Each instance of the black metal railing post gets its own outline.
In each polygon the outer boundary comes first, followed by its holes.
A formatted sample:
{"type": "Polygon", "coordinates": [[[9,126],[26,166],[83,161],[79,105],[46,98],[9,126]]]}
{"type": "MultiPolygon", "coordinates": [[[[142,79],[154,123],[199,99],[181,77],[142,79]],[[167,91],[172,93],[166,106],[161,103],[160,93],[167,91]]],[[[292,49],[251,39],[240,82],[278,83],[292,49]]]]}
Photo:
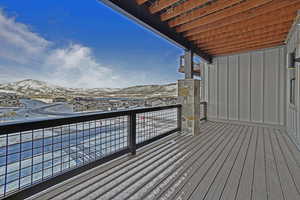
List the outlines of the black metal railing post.
{"type": "Polygon", "coordinates": [[[130,151],[132,155],[135,155],[136,153],[136,114],[135,112],[131,112],[129,116],[129,121],[128,138],[128,146],[130,151]]]}
{"type": "Polygon", "coordinates": [[[207,102],[204,102],[204,117],[206,121],[207,119],[207,113],[208,107],[207,102]]]}
{"type": "Polygon", "coordinates": [[[180,132],[182,129],[182,108],[180,105],[177,109],[177,127],[180,132]]]}
{"type": "Polygon", "coordinates": [[[200,121],[207,120],[207,102],[204,101],[199,103],[203,106],[203,116],[200,120],[200,121]]]}

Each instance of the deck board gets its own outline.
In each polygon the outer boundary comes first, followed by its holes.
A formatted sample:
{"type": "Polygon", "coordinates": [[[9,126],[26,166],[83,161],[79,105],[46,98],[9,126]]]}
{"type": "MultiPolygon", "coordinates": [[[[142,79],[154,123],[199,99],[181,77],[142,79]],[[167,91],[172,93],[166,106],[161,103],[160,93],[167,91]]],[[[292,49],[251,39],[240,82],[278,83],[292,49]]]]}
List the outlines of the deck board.
{"type": "Polygon", "coordinates": [[[247,152],[248,152],[250,141],[251,135],[249,134],[247,134],[250,128],[248,127],[246,127],[246,138],[244,139],[242,147],[238,155],[238,156],[229,176],[225,186],[223,189],[220,199],[224,200],[231,199],[235,199],[238,189],[243,170],[247,152]]]}
{"type": "Polygon", "coordinates": [[[221,141],[222,136],[221,138],[217,135],[224,133],[221,131],[226,126],[222,125],[218,129],[212,130],[218,133],[217,134],[216,136],[214,132],[213,135],[212,142],[205,142],[204,140],[204,144],[202,150],[203,151],[196,152],[198,153],[193,156],[193,159],[191,159],[184,163],[182,167],[172,175],[159,184],[156,188],[151,191],[146,195],[144,195],[142,199],[158,199],[165,195],[172,194],[176,191],[173,190],[176,189],[177,185],[184,181],[185,180],[192,175],[197,166],[197,162],[205,157],[209,151],[213,150],[221,141]]]}
{"type": "Polygon", "coordinates": [[[265,158],[264,145],[264,141],[263,128],[259,127],[258,131],[257,140],[256,156],[254,169],[253,186],[252,185],[253,189],[252,198],[254,200],[264,199],[268,199],[266,181],[266,173],[265,158]]]}
{"type": "Polygon", "coordinates": [[[196,188],[197,184],[201,183],[203,179],[208,171],[215,163],[217,158],[219,158],[222,153],[228,144],[233,140],[234,136],[233,132],[236,127],[231,126],[226,129],[225,130],[222,134],[220,138],[221,138],[221,140],[217,145],[210,149],[209,153],[205,155],[206,156],[202,159],[198,160],[194,169],[188,178],[183,182],[179,188],[175,188],[172,190],[179,191],[176,193],[172,193],[175,195],[171,195],[169,199],[180,199],[180,198],[184,199],[189,198],[192,193],[196,188]]]}
{"type": "Polygon", "coordinates": [[[295,146],[289,135],[284,132],[285,131],[280,131],[282,137],[285,144],[283,145],[289,149],[289,151],[293,157],[295,161],[296,162],[298,167],[300,167],[300,156],[299,152],[297,148],[292,148],[295,146]]]}
{"type": "Polygon", "coordinates": [[[55,186],[28,199],[51,199],[55,200],[64,199],[76,200],[83,199],[94,199],[109,200],[113,199],[148,200],[162,199],[203,200],[236,200],[240,199],[247,200],[273,200],[277,199],[296,200],[300,199],[300,152],[287,135],[286,130],[267,127],[257,127],[253,125],[246,125],[207,121],[202,123],[200,136],[194,136],[177,133],[138,150],[136,156],[125,156],[93,169],[55,186]]]}
{"type": "Polygon", "coordinates": [[[251,199],[251,195],[253,179],[253,171],[255,163],[255,159],[257,140],[257,127],[251,127],[249,132],[247,134],[251,134],[251,139],[248,151],[246,155],[246,159],[244,165],[238,189],[236,199],[239,200],[249,200],[251,199]]]}
{"type": "Polygon", "coordinates": [[[230,153],[228,158],[224,164],[223,167],[220,168],[213,181],[210,185],[208,190],[205,195],[204,199],[215,200],[219,200],[225,188],[230,176],[232,172],[232,170],[236,162],[238,156],[241,150],[247,135],[246,134],[247,129],[246,127],[242,127],[241,136],[238,141],[233,150],[232,153],[230,153]]]}
{"type": "Polygon", "coordinates": [[[295,197],[299,197],[297,198],[300,199],[300,197],[296,187],[293,181],[292,176],[293,176],[290,172],[286,162],[285,163],[284,157],[281,152],[280,149],[279,145],[277,141],[276,135],[275,133],[273,134],[270,133],[269,137],[270,135],[271,144],[273,147],[274,155],[278,168],[281,184],[282,182],[282,188],[284,192],[285,196],[286,199],[289,200],[295,199],[295,197]]]}
{"type": "MultiPolygon", "coordinates": [[[[220,156],[216,161],[214,166],[212,166],[204,177],[202,181],[198,183],[197,187],[193,192],[191,195],[190,199],[196,200],[197,199],[205,199],[207,194],[207,193],[213,185],[218,187],[219,182],[215,182],[215,180],[219,174],[222,169],[226,169],[225,165],[226,161],[230,158],[230,156],[234,155],[233,152],[236,147],[238,147],[238,142],[240,142],[243,137],[243,134],[235,134],[234,137],[233,141],[231,141],[231,143],[227,145],[225,150],[224,150],[220,156]]],[[[241,132],[242,131],[242,127],[235,131],[241,132]]]]}
{"type": "MultiPolygon", "coordinates": [[[[129,196],[125,196],[129,199],[152,199],[158,196],[160,196],[158,189],[162,187],[166,189],[167,185],[171,185],[172,181],[173,181],[185,172],[186,172],[188,167],[198,160],[200,156],[204,154],[205,151],[207,151],[208,147],[216,142],[217,142],[216,131],[218,129],[210,129],[211,130],[207,130],[208,135],[209,133],[209,138],[202,139],[201,143],[203,143],[203,145],[198,145],[190,155],[190,156],[185,157],[183,164],[181,163],[177,166],[172,169],[174,170],[167,171],[169,172],[165,175],[169,178],[165,180],[165,176],[159,177],[161,176],[157,176],[156,181],[155,179],[151,181],[144,185],[140,185],[140,191],[135,193],[133,193],[129,196]]],[[[223,127],[221,126],[218,128],[219,129],[223,127]]]]}
{"type": "Polygon", "coordinates": [[[291,176],[296,187],[298,194],[300,190],[300,171],[296,161],[295,160],[291,154],[291,153],[288,149],[283,140],[282,134],[276,134],[277,140],[278,141],[281,152],[284,157],[285,162],[288,166],[290,173],[291,176]]]}
{"type": "Polygon", "coordinates": [[[285,199],[284,194],[282,187],[281,181],[279,175],[278,169],[271,144],[268,130],[264,128],[264,133],[265,149],[266,169],[266,173],[267,177],[266,182],[267,180],[267,187],[268,199],[276,199],[280,200],[285,199]]]}

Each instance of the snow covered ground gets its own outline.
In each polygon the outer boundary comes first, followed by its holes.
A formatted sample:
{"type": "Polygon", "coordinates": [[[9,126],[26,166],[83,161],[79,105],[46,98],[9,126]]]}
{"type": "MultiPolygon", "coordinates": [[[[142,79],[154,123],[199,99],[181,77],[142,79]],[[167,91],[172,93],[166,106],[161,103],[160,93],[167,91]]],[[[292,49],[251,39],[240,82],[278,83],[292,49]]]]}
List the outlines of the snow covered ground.
{"type": "Polygon", "coordinates": [[[61,116],[68,116],[75,113],[72,112],[72,110],[71,106],[65,103],[51,103],[49,104],[38,100],[26,99],[20,99],[21,104],[22,106],[21,107],[9,108],[3,108],[5,107],[0,108],[0,114],[6,113],[11,111],[15,112],[15,115],[8,117],[4,117],[0,115],[0,123],[2,122],[15,121],[19,121],[30,120],[40,118],[45,118],[61,116]]]}

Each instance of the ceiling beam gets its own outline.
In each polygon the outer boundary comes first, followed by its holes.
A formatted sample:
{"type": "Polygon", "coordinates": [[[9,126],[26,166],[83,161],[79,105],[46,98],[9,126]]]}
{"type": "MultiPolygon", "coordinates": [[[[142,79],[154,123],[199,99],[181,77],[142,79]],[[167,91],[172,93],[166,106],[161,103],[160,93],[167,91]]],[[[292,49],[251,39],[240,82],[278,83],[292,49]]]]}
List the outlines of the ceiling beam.
{"type": "MultiPolygon", "coordinates": [[[[183,3],[178,5],[178,6],[171,8],[166,12],[161,14],[161,20],[164,21],[168,20],[182,14],[187,12],[193,9],[203,5],[207,3],[213,1],[211,0],[200,0],[196,1],[192,0],[188,0],[184,2],[183,3]]],[[[213,3],[209,5],[213,5],[217,3],[213,3]]],[[[220,0],[222,2],[227,0],[220,0]]],[[[208,6],[203,7],[206,8],[208,8],[208,6]]]]}
{"type": "Polygon", "coordinates": [[[209,49],[223,48],[227,48],[237,44],[243,44],[250,43],[254,41],[260,41],[269,39],[273,39],[276,37],[283,36],[287,34],[287,33],[286,29],[285,31],[275,32],[277,33],[271,34],[271,33],[263,35],[256,35],[252,37],[246,38],[248,39],[242,38],[236,39],[235,41],[233,40],[220,43],[217,42],[208,44],[198,44],[199,47],[205,51],[206,51],[209,49]]]}
{"type": "Polygon", "coordinates": [[[209,45],[205,44],[206,45],[198,45],[205,51],[215,50],[220,49],[225,49],[229,47],[233,47],[237,45],[243,45],[256,43],[260,42],[264,42],[269,40],[276,41],[280,40],[286,36],[287,32],[288,31],[282,31],[284,32],[279,32],[275,34],[261,35],[260,35],[253,37],[249,37],[249,39],[238,39],[234,41],[231,41],[218,44],[218,43],[213,44],[209,45]]]}
{"type": "Polygon", "coordinates": [[[277,14],[284,13],[293,13],[300,9],[300,0],[296,0],[292,1],[283,0],[278,2],[279,1],[269,3],[254,10],[255,11],[252,10],[233,16],[228,17],[209,24],[207,24],[185,32],[184,36],[190,36],[203,33],[203,32],[212,31],[225,27],[228,27],[239,22],[242,23],[253,20],[257,20],[257,22],[260,22],[260,20],[272,15],[273,16],[277,14]]]}
{"type": "Polygon", "coordinates": [[[149,0],[136,0],[137,4],[140,5],[145,3],[149,0]]]}
{"type": "Polygon", "coordinates": [[[240,52],[240,50],[242,50],[252,48],[260,48],[262,46],[274,44],[278,45],[278,46],[283,44],[283,42],[284,38],[283,38],[279,40],[269,40],[264,42],[250,43],[252,44],[239,45],[228,48],[226,48],[215,50],[211,50],[207,51],[214,55],[225,54],[223,53],[234,52],[240,52]]]}
{"type": "MultiPolygon", "coordinates": [[[[190,30],[199,26],[212,23],[225,18],[239,14],[258,7],[271,2],[272,0],[251,0],[252,1],[247,1],[236,5],[236,6],[231,7],[201,18],[197,19],[185,24],[178,26],[176,29],[177,32],[182,32],[190,30]]],[[[273,0],[274,1],[286,1],[284,0],[273,0]]]]}
{"type": "Polygon", "coordinates": [[[292,23],[294,18],[294,14],[289,14],[291,15],[283,16],[279,15],[278,18],[280,19],[276,20],[275,21],[273,16],[272,16],[266,20],[262,17],[261,21],[251,20],[251,23],[246,23],[248,22],[235,24],[231,26],[227,26],[218,30],[205,32],[201,34],[191,36],[187,37],[188,39],[192,41],[203,40],[214,40],[217,38],[219,39],[228,37],[232,37],[241,32],[246,33],[255,31],[260,30],[268,29],[272,27],[284,24],[288,24],[292,23]]]}
{"type": "Polygon", "coordinates": [[[168,40],[182,48],[184,48],[192,51],[199,56],[204,60],[210,64],[212,58],[211,55],[201,51],[198,47],[191,42],[184,38],[182,34],[178,33],[173,29],[169,27],[167,23],[161,21],[159,16],[156,14],[151,14],[148,9],[146,5],[140,5],[134,0],[99,0],[107,5],[112,8],[122,13],[128,17],[134,20],[143,26],[149,29],[168,40]]]}
{"type": "MultiPolygon", "coordinates": [[[[220,1],[213,2],[210,4],[206,6],[196,9],[191,12],[184,14],[173,19],[168,22],[168,25],[169,23],[170,27],[174,27],[182,24],[187,23],[195,19],[207,16],[208,15],[221,10],[229,7],[241,2],[242,0],[230,0],[232,1],[224,0],[218,0],[220,1]]],[[[161,15],[162,20],[164,20],[163,16],[168,14],[169,13],[164,13],[166,14],[161,15]]],[[[175,15],[174,10],[173,12],[168,12],[170,13],[174,13],[175,15]]],[[[184,12],[177,12],[181,14],[184,12]]],[[[180,6],[177,7],[181,7],[181,4],[180,6]]],[[[184,10],[188,11],[187,9],[184,10]]]]}
{"type": "Polygon", "coordinates": [[[222,35],[214,36],[197,40],[194,42],[197,44],[204,44],[217,43],[215,42],[221,43],[219,42],[224,43],[228,41],[233,41],[239,39],[247,39],[248,37],[252,37],[258,35],[270,34],[270,35],[274,34],[278,32],[288,32],[290,27],[292,23],[292,21],[288,22],[280,24],[268,26],[259,29],[251,30],[249,31],[248,29],[242,30],[237,30],[233,32],[226,34],[222,35]]]}
{"type": "Polygon", "coordinates": [[[284,40],[284,36],[283,35],[279,35],[281,36],[278,36],[270,38],[265,38],[258,40],[256,40],[245,42],[234,44],[231,45],[231,46],[219,47],[212,49],[208,49],[205,51],[211,52],[223,50],[233,49],[240,48],[257,45],[262,45],[277,42],[282,42],[282,44],[284,40]]]}
{"type": "Polygon", "coordinates": [[[152,14],[155,13],[156,13],[170,6],[171,6],[181,0],[158,0],[154,2],[153,5],[150,6],[149,9],[152,14]]]}
{"type": "Polygon", "coordinates": [[[230,50],[222,52],[214,52],[216,53],[210,52],[210,53],[215,56],[221,56],[235,54],[235,55],[238,54],[242,53],[256,50],[257,51],[268,48],[279,46],[283,45],[282,44],[281,42],[277,42],[273,43],[262,45],[251,46],[243,48],[239,48],[234,50],[230,50]]]}

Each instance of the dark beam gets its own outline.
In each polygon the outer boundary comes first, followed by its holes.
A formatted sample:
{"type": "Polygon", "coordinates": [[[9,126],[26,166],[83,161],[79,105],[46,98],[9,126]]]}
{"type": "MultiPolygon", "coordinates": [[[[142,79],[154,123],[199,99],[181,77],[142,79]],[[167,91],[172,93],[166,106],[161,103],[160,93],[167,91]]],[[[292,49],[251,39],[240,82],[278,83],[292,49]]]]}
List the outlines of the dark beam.
{"type": "Polygon", "coordinates": [[[140,24],[145,27],[151,30],[173,43],[185,49],[193,51],[196,54],[206,61],[206,62],[211,63],[212,59],[212,56],[206,53],[201,50],[194,44],[186,39],[181,33],[177,33],[175,29],[169,27],[167,23],[160,20],[160,16],[156,14],[151,14],[148,8],[144,5],[138,5],[135,0],[97,0],[104,3],[115,10],[133,19],[140,24]]]}
{"type": "Polygon", "coordinates": [[[184,63],[184,67],[185,79],[193,79],[193,63],[194,65],[193,56],[193,52],[191,51],[187,51],[185,52],[184,63]]]}

